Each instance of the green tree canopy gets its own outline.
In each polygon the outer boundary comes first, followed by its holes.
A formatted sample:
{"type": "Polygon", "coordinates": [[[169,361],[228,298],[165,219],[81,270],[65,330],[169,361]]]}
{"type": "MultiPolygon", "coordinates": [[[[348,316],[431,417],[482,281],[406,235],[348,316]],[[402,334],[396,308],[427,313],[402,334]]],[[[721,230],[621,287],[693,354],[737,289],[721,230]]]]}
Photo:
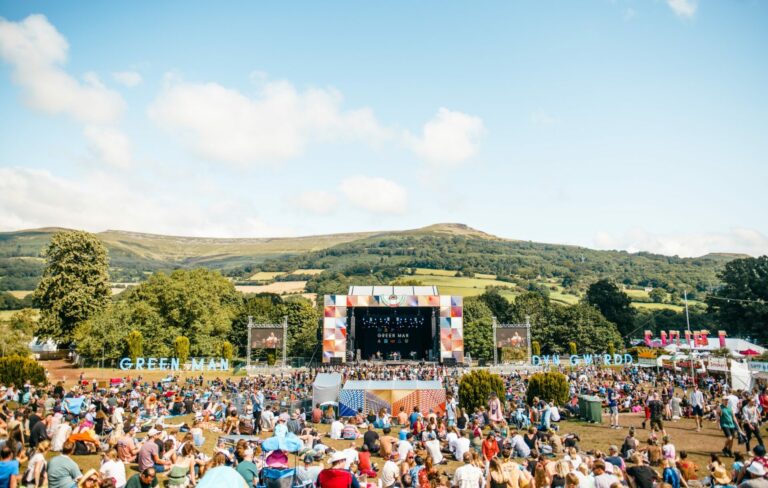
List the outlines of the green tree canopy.
{"type": "Polygon", "coordinates": [[[627,294],[622,291],[612,282],[606,279],[602,279],[590,285],[587,291],[585,299],[586,303],[596,307],[605,318],[616,325],[620,333],[628,339],[634,328],[634,323],[635,309],[631,307],[631,301],[627,294]]]}
{"type": "Polygon", "coordinates": [[[493,331],[492,320],[488,318],[483,318],[464,324],[464,339],[465,353],[468,353],[472,359],[476,359],[489,360],[493,358],[493,331]]]}
{"type": "Polygon", "coordinates": [[[44,253],[46,264],[42,277],[34,294],[40,306],[41,312],[38,334],[66,342],[71,341],[75,327],[103,309],[108,304],[111,294],[108,282],[108,261],[106,248],[94,235],[79,231],[68,231],[55,233],[44,253]]]}
{"type": "Polygon", "coordinates": [[[708,312],[724,325],[731,335],[747,336],[761,343],[768,341],[768,256],[762,256],[757,258],[749,258],[739,259],[729,262],[719,276],[724,284],[715,294],[707,299],[708,312]]]}

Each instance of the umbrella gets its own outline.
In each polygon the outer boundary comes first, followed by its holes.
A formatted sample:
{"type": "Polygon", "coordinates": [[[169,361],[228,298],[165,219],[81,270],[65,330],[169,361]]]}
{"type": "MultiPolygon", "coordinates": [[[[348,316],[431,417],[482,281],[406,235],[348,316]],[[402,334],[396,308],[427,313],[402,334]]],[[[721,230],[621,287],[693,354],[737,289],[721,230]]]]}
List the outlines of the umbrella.
{"type": "Polygon", "coordinates": [[[750,349],[745,350],[738,352],[741,354],[745,356],[755,356],[760,355],[760,353],[750,348],[750,349]]]}
{"type": "Polygon", "coordinates": [[[304,448],[303,443],[296,435],[289,432],[284,436],[274,436],[267,439],[262,442],[261,446],[264,451],[282,450],[289,452],[296,452],[304,448]]]}

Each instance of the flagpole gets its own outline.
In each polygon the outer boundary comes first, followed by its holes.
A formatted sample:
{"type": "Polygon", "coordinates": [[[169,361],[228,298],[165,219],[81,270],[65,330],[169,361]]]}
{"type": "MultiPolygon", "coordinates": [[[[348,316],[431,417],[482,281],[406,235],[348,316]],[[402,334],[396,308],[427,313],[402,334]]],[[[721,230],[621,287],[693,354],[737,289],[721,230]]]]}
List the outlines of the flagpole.
{"type": "MultiPolygon", "coordinates": [[[[692,378],[693,386],[697,385],[696,384],[695,372],[693,362],[693,346],[695,343],[695,339],[693,344],[689,344],[689,358],[691,369],[692,378]]],[[[689,333],[689,339],[691,336],[691,330],[690,326],[688,306],[687,295],[687,290],[684,290],[684,299],[686,319],[687,329],[689,333]]]]}

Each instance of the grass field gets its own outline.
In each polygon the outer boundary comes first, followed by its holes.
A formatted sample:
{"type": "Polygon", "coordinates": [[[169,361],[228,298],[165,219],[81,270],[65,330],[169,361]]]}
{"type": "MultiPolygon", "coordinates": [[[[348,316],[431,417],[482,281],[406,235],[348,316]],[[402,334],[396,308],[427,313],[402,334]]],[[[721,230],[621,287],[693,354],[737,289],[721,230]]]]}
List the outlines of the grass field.
{"type": "Polygon", "coordinates": [[[438,287],[441,294],[448,295],[475,296],[483,293],[488,286],[508,286],[511,284],[493,279],[473,277],[473,278],[454,276],[456,271],[442,270],[434,270],[416,269],[416,276],[405,275],[400,277],[401,280],[413,279],[417,279],[425,285],[434,285],[438,287]]]}
{"type": "MultiPolygon", "coordinates": [[[[20,311],[16,310],[3,310],[1,311],[0,312],[0,320],[8,320],[16,313],[20,311]]],[[[34,317],[36,321],[39,317],[39,310],[37,309],[32,309],[36,312],[35,313],[34,317]]]]}
{"type": "Polygon", "coordinates": [[[324,270],[322,269],[298,269],[288,274],[293,275],[317,275],[321,274],[324,270]]]}
{"type": "Polygon", "coordinates": [[[292,282],[276,282],[265,285],[239,285],[234,288],[243,293],[269,293],[284,294],[299,293],[303,292],[307,281],[294,281],[292,282]]]}
{"type": "Polygon", "coordinates": [[[274,279],[278,276],[285,274],[284,272],[265,272],[261,271],[256,273],[249,277],[249,280],[256,281],[270,281],[274,279]]]}
{"type": "Polygon", "coordinates": [[[14,298],[22,299],[34,292],[33,290],[15,290],[6,292],[13,296],[16,297],[14,298]]]}
{"type": "Polygon", "coordinates": [[[678,312],[684,311],[684,306],[662,303],[646,303],[634,302],[630,305],[638,309],[655,310],[669,309],[678,312]]]}

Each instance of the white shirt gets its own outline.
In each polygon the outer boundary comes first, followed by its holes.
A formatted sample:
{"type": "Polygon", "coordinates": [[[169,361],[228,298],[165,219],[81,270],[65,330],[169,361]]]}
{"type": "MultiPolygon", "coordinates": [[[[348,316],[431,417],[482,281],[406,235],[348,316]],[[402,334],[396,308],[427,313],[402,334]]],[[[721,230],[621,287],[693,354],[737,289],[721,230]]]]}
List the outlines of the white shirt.
{"type": "Polygon", "coordinates": [[[453,452],[456,459],[463,462],[463,457],[465,453],[469,451],[470,447],[470,443],[469,439],[465,437],[462,437],[456,440],[453,452]]]}
{"type": "Polygon", "coordinates": [[[57,428],[56,432],[55,432],[51,442],[51,450],[55,452],[61,452],[63,445],[70,435],[72,430],[69,424],[63,421],[57,428]]]}
{"type": "Polygon", "coordinates": [[[738,411],[738,407],[739,399],[736,395],[730,394],[727,396],[727,400],[728,406],[734,413],[738,411]]]}
{"type": "Polygon", "coordinates": [[[480,468],[470,464],[466,464],[456,469],[453,482],[453,486],[460,488],[480,488],[483,474],[480,468]]]}
{"type": "Polygon", "coordinates": [[[382,469],[381,476],[381,481],[384,488],[388,487],[393,485],[399,476],[400,472],[399,468],[394,461],[388,460],[384,465],[382,469]]]}
{"type": "Polygon", "coordinates": [[[338,420],[334,420],[331,425],[330,432],[330,438],[336,440],[341,439],[342,432],[344,427],[344,424],[338,420]]]}
{"type": "Polygon", "coordinates": [[[522,435],[518,434],[512,438],[511,445],[513,451],[513,455],[517,457],[521,457],[526,458],[530,455],[530,449],[524,440],[522,435]]]}
{"type": "Polygon", "coordinates": [[[703,409],[704,403],[704,398],[703,394],[700,390],[696,390],[691,393],[690,398],[690,402],[693,407],[702,407],[703,409]]]}
{"type": "Polygon", "coordinates": [[[408,440],[403,440],[398,443],[398,454],[402,460],[406,459],[409,452],[413,450],[413,446],[408,440]]]}
{"type": "Polygon", "coordinates": [[[102,475],[106,478],[115,478],[115,483],[117,488],[121,488],[125,486],[127,482],[126,477],[125,466],[123,462],[119,460],[115,461],[109,459],[102,464],[99,470],[102,475]]]}
{"type": "Polygon", "coordinates": [[[443,460],[443,456],[440,449],[440,442],[436,439],[426,441],[425,445],[426,449],[431,457],[434,464],[438,464],[443,460]]]}
{"type": "Polygon", "coordinates": [[[595,488],[610,488],[611,485],[619,482],[618,478],[612,474],[604,473],[594,477],[594,484],[595,488]]]}
{"type": "Polygon", "coordinates": [[[350,447],[342,451],[346,458],[345,465],[345,469],[349,470],[351,463],[359,461],[358,451],[354,448],[350,447]]]}

